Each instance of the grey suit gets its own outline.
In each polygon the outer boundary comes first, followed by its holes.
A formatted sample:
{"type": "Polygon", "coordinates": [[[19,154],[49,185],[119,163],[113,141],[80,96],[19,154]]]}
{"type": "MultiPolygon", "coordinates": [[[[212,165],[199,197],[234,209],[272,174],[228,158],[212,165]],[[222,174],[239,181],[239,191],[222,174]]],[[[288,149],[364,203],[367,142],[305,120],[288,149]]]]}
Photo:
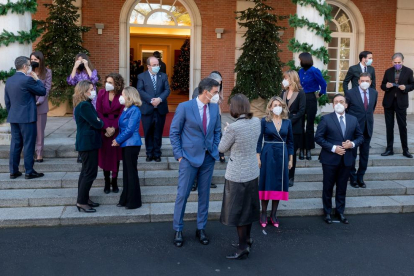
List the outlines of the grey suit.
{"type": "Polygon", "coordinates": [[[254,179],[258,177],[260,172],[256,155],[256,149],[257,143],[261,130],[261,124],[259,119],[255,117],[251,119],[245,119],[239,118],[236,122],[229,125],[224,133],[218,148],[220,152],[225,152],[230,150],[230,156],[227,167],[225,177],[228,180],[235,182],[246,182],[254,179]]]}

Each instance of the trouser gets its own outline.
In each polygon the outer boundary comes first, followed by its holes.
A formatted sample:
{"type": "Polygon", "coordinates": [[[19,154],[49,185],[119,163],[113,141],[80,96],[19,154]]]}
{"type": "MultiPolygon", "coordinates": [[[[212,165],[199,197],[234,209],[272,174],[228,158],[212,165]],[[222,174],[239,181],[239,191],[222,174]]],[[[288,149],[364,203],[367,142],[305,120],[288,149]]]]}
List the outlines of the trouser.
{"type": "Polygon", "coordinates": [[[179,176],[176,201],[174,209],[173,228],[176,231],[182,231],[183,227],[183,221],[187,200],[191,190],[192,185],[197,177],[198,187],[198,204],[197,225],[197,229],[205,229],[207,221],[209,204],[210,188],[215,163],[215,159],[207,152],[206,152],[203,164],[199,167],[193,167],[187,159],[182,158],[179,167],[179,176]]]}
{"type": "Polygon", "coordinates": [[[363,178],[367,169],[369,156],[369,153],[371,137],[369,136],[368,131],[367,125],[365,125],[364,132],[364,140],[362,144],[360,146],[353,149],[354,159],[350,172],[350,180],[352,181],[363,180],[363,178]],[[359,147],[359,164],[358,171],[356,171],[356,159],[358,151],[359,147]]]}
{"type": "Polygon", "coordinates": [[[316,93],[306,93],[306,106],[305,113],[302,120],[303,128],[305,128],[305,132],[303,136],[303,140],[302,145],[306,150],[314,149],[315,147],[314,136],[314,123],[317,111],[317,100],[315,94],[316,93]],[[306,128],[305,125],[305,120],[306,122],[306,128]]]}
{"type": "Polygon", "coordinates": [[[45,130],[47,119],[47,113],[43,114],[38,114],[37,117],[37,127],[36,146],[36,154],[43,157],[44,141],[45,130]]]}
{"type": "Polygon", "coordinates": [[[22,149],[24,156],[24,165],[26,174],[30,174],[34,172],[33,168],[34,162],[34,155],[37,129],[36,128],[36,121],[31,123],[11,123],[11,143],[10,147],[9,168],[11,174],[17,173],[19,170],[19,166],[21,155],[22,149]]]}
{"type": "Polygon", "coordinates": [[[141,195],[138,173],[137,167],[137,163],[138,157],[140,150],[141,146],[130,146],[122,148],[123,164],[123,190],[119,202],[119,204],[128,208],[133,209],[138,208],[142,206],[141,195]]]}
{"type": "Polygon", "coordinates": [[[89,192],[93,183],[97,176],[98,170],[98,149],[94,150],[88,151],[78,151],[82,159],[82,167],[81,172],[79,176],[78,187],[78,192],[77,203],[82,205],[88,204],[89,196],[89,192]]]}
{"type": "Polygon", "coordinates": [[[145,139],[146,153],[147,156],[160,157],[162,153],[161,151],[162,141],[162,135],[166,119],[166,115],[161,115],[158,110],[159,109],[154,109],[153,113],[149,115],[142,115],[142,121],[145,139]]]}
{"type": "Polygon", "coordinates": [[[393,151],[394,135],[394,114],[396,117],[400,135],[401,144],[404,151],[408,151],[407,134],[407,125],[406,121],[407,113],[407,108],[399,108],[395,98],[392,105],[390,108],[384,108],[384,113],[386,126],[387,142],[387,151],[393,151]]]}
{"type": "Polygon", "coordinates": [[[296,153],[300,145],[302,137],[302,134],[294,134],[294,148],[293,161],[293,165],[291,169],[289,171],[289,179],[294,179],[296,166],[297,159],[297,155],[296,153]]]}

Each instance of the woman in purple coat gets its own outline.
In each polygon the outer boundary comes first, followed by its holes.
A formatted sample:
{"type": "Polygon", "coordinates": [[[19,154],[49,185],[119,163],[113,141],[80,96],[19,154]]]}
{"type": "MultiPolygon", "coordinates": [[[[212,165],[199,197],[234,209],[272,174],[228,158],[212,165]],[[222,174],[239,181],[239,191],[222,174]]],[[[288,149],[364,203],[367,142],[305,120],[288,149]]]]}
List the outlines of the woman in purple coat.
{"type": "Polygon", "coordinates": [[[46,89],[46,96],[36,96],[37,114],[37,126],[36,149],[36,153],[37,157],[35,161],[38,162],[43,162],[44,135],[47,118],[47,114],[49,110],[48,101],[48,96],[51,89],[52,83],[52,71],[45,67],[44,57],[41,51],[36,51],[32,53],[31,52],[30,57],[32,69],[38,76],[42,82],[46,89]]]}
{"type": "Polygon", "coordinates": [[[120,147],[112,147],[112,143],[113,137],[117,137],[119,133],[119,128],[118,124],[119,118],[125,106],[120,104],[119,99],[124,88],[124,80],[120,74],[116,73],[111,73],[105,77],[105,89],[101,89],[98,94],[98,97],[96,103],[96,107],[99,117],[104,123],[104,127],[101,132],[102,140],[102,146],[99,151],[99,167],[103,169],[105,180],[104,191],[107,195],[110,191],[110,185],[112,184],[112,192],[116,193],[120,192],[117,185],[117,180],[119,168],[119,164],[122,159],[122,151],[120,147]],[[110,180],[110,174],[112,171],[112,182],[110,180]]]}

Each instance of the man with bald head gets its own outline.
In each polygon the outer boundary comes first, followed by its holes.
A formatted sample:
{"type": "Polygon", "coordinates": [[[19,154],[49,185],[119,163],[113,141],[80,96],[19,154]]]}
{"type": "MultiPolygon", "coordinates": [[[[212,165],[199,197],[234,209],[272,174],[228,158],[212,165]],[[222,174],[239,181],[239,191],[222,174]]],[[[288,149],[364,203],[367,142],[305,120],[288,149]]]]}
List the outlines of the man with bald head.
{"type": "Polygon", "coordinates": [[[147,59],[148,71],[141,73],[138,77],[137,89],[142,100],[142,105],[140,108],[142,115],[142,123],[144,131],[146,151],[147,156],[146,161],[150,162],[154,159],[156,163],[161,161],[161,154],[162,137],[166,116],[169,111],[168,108],[167,98],[170,93],[170,89],[167,74],[160,72],[159,60],[156,57],[152,56],[147,59]]]}

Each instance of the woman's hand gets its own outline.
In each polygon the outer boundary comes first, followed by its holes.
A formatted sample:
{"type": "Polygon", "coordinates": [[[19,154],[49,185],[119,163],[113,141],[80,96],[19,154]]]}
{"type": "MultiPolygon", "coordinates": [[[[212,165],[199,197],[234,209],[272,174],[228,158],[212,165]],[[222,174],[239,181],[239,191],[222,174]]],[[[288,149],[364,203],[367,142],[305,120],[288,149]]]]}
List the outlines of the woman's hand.
{"type": "Polygon", "coordinates": [[[115,138],[112,143],[112,146],[121,146],[116,142],[115,138]]]}
{"type": "Polygon", "coordinates": [[[115,128],[111,127],[107,127],[109,128],[106,128],[106,131],[105,136],[109,138],[110,137],[112,137],[115,133],[115,128]]]}
{"type": "Polygon", "coordinates": [[[226,126],[224,127],[224,131],[227,131],[227,129],[229,125],[228,121],[227,123],[226,121],[226,126]]]}
{"type": "Polygon", "coordinates": [[[261,165],[260,154],[257,154],[258,165],[260,169],[261,167],[261,165]]]}
{"type": "Polygon", "coordinates": [[[74,64],[74,69],[77,69],[82,62],[81,60],[77,60],[74,64]]]}
{"type": "Polygon", "coordinates": [[[289,171],[293,166],[293,155],[289,155],[289,160],[288,167],[289,171]]]}
{"type": "Polygon", "coordinates": [[[85,68],[89,68],[88,65],[88,61],[86,59],[82,59],[82,63],[84,64],[85,68]]]}

